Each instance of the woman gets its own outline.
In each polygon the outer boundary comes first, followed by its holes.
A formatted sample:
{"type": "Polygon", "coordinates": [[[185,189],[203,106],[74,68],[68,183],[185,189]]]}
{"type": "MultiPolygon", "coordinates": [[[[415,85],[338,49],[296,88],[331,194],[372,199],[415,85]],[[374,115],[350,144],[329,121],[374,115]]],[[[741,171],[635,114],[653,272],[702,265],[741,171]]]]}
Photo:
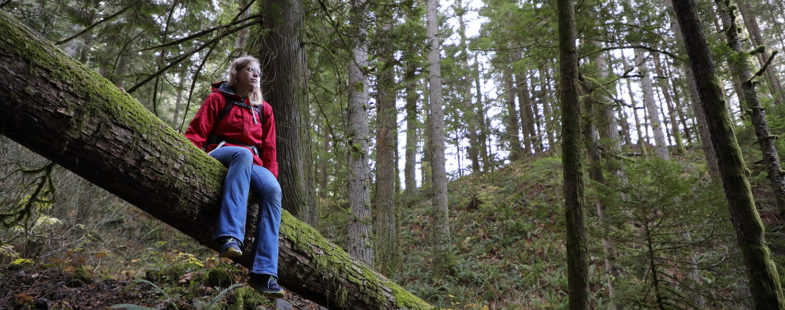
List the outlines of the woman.
{"type": "Polygon", "coordinates": [[[192,143],[229,168],[223,186],[223,192],[214,241],[220,245],[220,256],[230,258],[242,256],[249,188],[253,191],[259,206],[255,238],[251,254],[252,262],[249,285],[262,293],[283,297],[284,291],[277,283],[278,237],[281,213],[281,189],[277,180],[278,168],[276,157],[276,139],[274,119],[271,106],[263,101],[260,86],[261,73],[258,60],[250,56],[235,59],[230,66],[228,81],[212,84],[212,93],[207,97],[184,134],[192,143]]]}

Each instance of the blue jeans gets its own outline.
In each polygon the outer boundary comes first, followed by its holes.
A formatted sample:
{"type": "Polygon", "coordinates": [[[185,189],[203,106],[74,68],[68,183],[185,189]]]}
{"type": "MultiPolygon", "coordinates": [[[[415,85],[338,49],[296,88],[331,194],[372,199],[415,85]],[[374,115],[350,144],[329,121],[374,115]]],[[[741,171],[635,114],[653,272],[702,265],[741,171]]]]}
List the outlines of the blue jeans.
{"type": "Polygon", "coordinates": [[[279,247],[278,238],[281,215],[281,188],[276,178],[268,169],[253,164],[253,154],[245,147],[225,146],[211,152],[210,155],[229,168],[224,183],[219,216],[214,239],[225,237],[234,237],[242,243],[244,239],[249,190],[253,191],[259,206],[256,227],[255,239],[252,252],[252,264],[251,273],[277,276],[278,254],[279,247]]]}

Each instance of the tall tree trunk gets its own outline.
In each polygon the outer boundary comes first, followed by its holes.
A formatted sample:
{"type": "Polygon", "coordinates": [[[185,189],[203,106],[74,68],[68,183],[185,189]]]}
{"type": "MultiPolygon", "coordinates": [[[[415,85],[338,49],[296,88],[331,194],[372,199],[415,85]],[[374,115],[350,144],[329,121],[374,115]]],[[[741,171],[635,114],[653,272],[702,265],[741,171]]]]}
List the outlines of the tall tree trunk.
{"type": "Polygon", "coordinates": [[[505,94],[507,98],[506,104],[508,115],[506,133],[510,148],[510,161],[514,162],[520,159],[523,150],[520,142],[519,133],[520,132],[518,120],[519,118],[516,110],[515,95],[515,89],[511,68],[505,68],[504,71],[503,76],[505,87],[505,94]]]}
{"type": "Polygon", "coordinates": [[[739,80],[743,81],[742,86],[744,94],[746,109],[750,113],[751,118],[762,154],[776,202],[781,218],[785,220],[785,179],[778,154],[773,141],[775,137],[770,133],[764,110],[761,106],[757,96],[757,92],[747,58],[748,54],[742,50],[739,39],[735,20],[736,16],[734,11],[729,8],[730,3],[720,0],[716,0],[726,31],[726,37],[731,48],[736,54],[729,58],[732,66],[732,72],[739,80]]]}
{"type": "Polygon", "coordinates": [[[520,108],[520,116],[527,147],[530,153],[538,153],[542,151],[538,147],[538,137],[535,128],[535,120],[532,109],[531,97],[528,84],[529,80],[526,74],[516,74],[516,85],[520,108]]]}
{"type": "Polygon", "coordinates": [[[562,155],[565,199],[566,237],[569,309],[589,309],[589,287],[587,245],[584,223],[584,212],[585,204],[583,190],[583,174],[580,129],[580,111],[578,90],[576,86],[578,73],[577,49],[575,45],[575,26],[572,0],[557,0],[557,7],[559,27],[559,46],[560,86],[562,106],[562,155]]]}
{"type": "MultiPolygon", "coordinates": [[[[318,160],[318,197],[323,200],[327,200],[328,173],[329,164],[328,155],[330,152],[330,138],[325,129],[321,131],[324,135],[322,138],[318,160]]],[[[324,121],[322,126],[326,126],[324,121]]]]}
{"type": "Polygon", "coordinates": [[[431,48],[428,55],[429,69],[429,80],[430,88],[429,92],[431,116],[429,122],[431,133],[433,191],[432,201],[433,209],[432,241],[434,246],[436,268],[445,268],[448,263],[451,237],[450,233],[447,194],[447,183],[445,165],[445,134],[441,92],[442,88],[440,64],[440,43],[438,35],[438,25],[437,21],[438,5],[437,0],[426,0],[427,36],[431,48]]]}
{"type": "Polygon", "coordinates": [[[404,80],[407,85],[406,90],[406,140],[405,163],[404,171],[405,183],[405,198],[407,206],[411,199],[417,192],[415,176],[417,145],[417,129],[418,125],[417,116],[417,101],[419,96],[416,91],[418,78],[415,76],[417,67],[409,57],[409,62],[407,65],[407,69],[404,80]]]}
{"type": "Polygon", "coordinates": [[[738,243],[746,265],[754,306],[758,309],[785,309],[785,301],[776,269],[765,241],[763,225],[755,206],[746,172],[745,164],[726,110],[726,105],[704,33],[697,14],[694,0],[674,1],[674,8],[682,33],[691,65],[696,75],[701,77],[696,83],[707,118],[713,146],[717,152],[719,165],[724,188],[729,204],[731,219],[737,234],[738,243]]]}
{"type": "MultiPolygon", "coordinates": [[[[701,97],[699,93],[694,72],[692,66],[686,63],[682,63],[684,73],[688,88],[689,93],[692,100],[692,107],[698,129],[698,135],[700,139],[702,149],[706,158],[709,173],[712,178],[716,179],[720,177],[720,170],[717,152],[715,150],[712,143],[708,126],[708,121],[701,103],[701,97]]],[[[676,21],[677,17],[673,16],[671,24],[671,30],[679,43],[679,52],[685,41],[680,25],[676,21]]],[[[665,5],[670,10],[674,9],[672,0],[665,0],[665,5]]]]}
{"type": "Polygon", "coordinates": [[[656,73],[660,77],[658,83],[666,103],[668,110],[668,114],[671,125],[671,131],[677,149],[677,153],[681,154],[685,152],[679,128],[679,125],[676,119],[676,112],[668,86],[667,79],[663,71],[659,55],[654,55],[654,61],[656,73]]]}
{"type": "MultiPolygon", "coordinates": [[[[3,39],[0,43],[0,107],[0,133],[12,139],[125,200],[184,233],[203,245],[217,249],[212,242],[225,168],[155,116],[130,96],[124,94],[107,80],[68,57],[45,39],[3,11],[0,11],[0,27],[3,39]]],[[[314,229],[283,211],[280,231],[279,282],[293,292],[326,306],[342,309],[360,309],[429,308],[431,307],[364,265],[351,259],[345,252],[322,237],[314,229]]],[[[246,240],[253,241],[256,207],[250,205],[246,240]]],[[[235,260],[246,267],[251,267],[252,261],[248,255],[235,260]]]]}
{"type": "MultiPolygon", "coordinates": [[[[602,161],[598,142],[596,138],[597,131],[594,125],[595,116],[600,119],[601,114],[597,114],[597,106],[604,104],[595,100],[596,94],[587,94],[582,98],[583,110],[582,127],[583,143],[587,151],[589,162],[589,174],[591,179],[599,184],[607,185],[604,178],[602,168],[602,161]]],[[[616,258],[615,249],[609,236],[610,230],[605,214],[607,209],[602,198],[594,200],[593,204],[597,212],[597,220],[601,228],[601,240],[605,266],[608,273],[607,282],[610,302],[609,309],[616,309],[616,305],[613,301],[615,294],[614,289],[615,285],[615,281],[619,276],[618,269],[614,267],[616,258]]]]}
{"type": "MultiPolygon", "coordinates": [[[[376,209],[375,230],[376,234],[375,243],[376,247],[375,258],[376,269],[389,276],[397,275],[400,271],[401,255],[396,237],[398,229],[395,210],[396,206],[395,200],[397,168],[395,159],[397,130],[397,111],[395,105],[395,81],[393,59],[393,50],[388,48],[382,48],[378,57],[381,70],[378,74],[377,81],[376,161],[376,187],[374,199],[374,205],[376,209]]],[[[376,12],[381,25],[377,35],[383,40],[389,40],[389,34],[392,30],[392,16],[383,12],[376,12]]]]}
{"type": "Polygon", "coordinates": [[[544,66],[540,66],[539,70],[541,78],[541,86],[543,94],[543,109],[545,129],[544,131],[547,137],[548,141],[548,146],[549,150],[554,150],[555,145],[554,136],[552,132],[553,124],[552,119],[554,118],[553,115],[556,111],[551,111],[551,103],[550,98],[554,97],[550,91],[550,78],[548,73],[549,69],[544,66]]]}
{"type": "Polygon", "coordinates": [[[424,130],[425,134],[424,136],[423,157],[421,161],[421,167],[422,183],[421,187],[425,192],[430,193],[432,189],[433,178],[432,175],[432,149],[431,145],[432,141],[432,129],[430,125],[431,114],[430,103],[430,85],[429,77],[425,75],[423,83],[426,95],[423,98],[423,106],[424,122],[425,126],[424,130]]]}
{"type": "Polygon", "coordinates": [[[353,57],[348,66],[349,103],[348,108],[348,165],[349,169],[348,182],[348,196],[352,217],[349,224],[348,251],[351,256],[366,263],[370,266],[374,266],[374,258],[371,226],[372,220],[370,207],[370,170],[368,154],[369,150],[368,93],[368,81],[366,73],[362,71],[368,64],[365,1],[361,0],[351,0],[350,21],[356,35],[353,39],[352,53],[353,57]]]}
{"type": "Polygon", "coordinates": [[[657,156],[666,160],[670,158],[668,149],[663,132],[662,126],[654,97],[654,92],[652,82],[649,73],[650,69],[648,63],[645,58],[643,50],[635,49],[636,59],[638,66],[639,73],[641,76],[641,87],[643,94],[643,99],[649,118],[655,142],[657,156]]]}
{"type": "Polygon", "coordinates": [[[486,116],[485,111],[485,106],[482,99],[483,94],[481,85],[482,83],[480,76],[479,65],[477,54],[474,54],[474,77],[476,92],[476,101],[477,99],[475,114],[479,128],[480,152],[481,158],[483,165],[483,171],[487,172],[492,165],[488,152],[488,130],[485,119],[486,116]]]}
{"type": "Polygon", "coordinates": [[[317,222],[313,183],[308,101],[306,97],[306,71],[305,54],[299,37],[303,26],[303,14],[301,2],[297,0],[266,0],[261,3],[262,27],[271,31],[262,32],[261,44],[254,47],[259,57],[264,75],[262,87],[265,98],[273,108],[276,123],[279,176],[283,196],[282,203],[283,208],[310,225],[315,226],[317,222]]]}
{"type": "MultiPolygon", "coordinates": [[[[765,46],[765,42],[762,37],[760,29],[755,16],[751,10],[749,1],[738,1],[739,6],[738,6],[751,39],[753,43],[756,47],[765,46]]],[[[775,69],[771,67],[764,73],[769,83],[769,88],[774,99],[775,104],[785,104],[785,93],[784,93],[775,69]]],[[[764,52],[756,54],[761,66],[763,66],[771,56],[770,49],[768,46],[764,52]]]]}

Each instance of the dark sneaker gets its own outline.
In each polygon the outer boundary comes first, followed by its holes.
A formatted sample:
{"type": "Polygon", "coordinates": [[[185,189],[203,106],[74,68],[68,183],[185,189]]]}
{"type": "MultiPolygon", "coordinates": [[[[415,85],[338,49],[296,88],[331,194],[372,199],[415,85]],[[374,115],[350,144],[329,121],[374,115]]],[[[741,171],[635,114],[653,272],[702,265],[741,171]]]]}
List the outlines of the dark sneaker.
{"type": "Polygon", "coordinates": [[[241,250],[238,242],[235,238],[231,237],[225,237],[220,241],[221,245],[219,253],[219,257],[232,258],[238,257],[242,255],[242,251],[241,250]]]}
{"type": "Polygon", "coordinates": [[[275,297],[281,298],[285,296],[284,290],[278,285],[277,281],[277,277],[268,275],[258,274],[251,274],[248,283],[252,288],[261,293],[275,297]]]}

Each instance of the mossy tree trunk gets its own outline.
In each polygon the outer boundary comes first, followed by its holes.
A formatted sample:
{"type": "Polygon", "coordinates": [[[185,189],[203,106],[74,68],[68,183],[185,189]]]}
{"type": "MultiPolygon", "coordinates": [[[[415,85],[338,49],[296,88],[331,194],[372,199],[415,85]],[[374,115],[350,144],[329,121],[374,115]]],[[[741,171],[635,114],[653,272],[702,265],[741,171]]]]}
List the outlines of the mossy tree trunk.
{"type": "MultiPolygon", "coordinates": [[[[25,146],[138,207],[151,215],[188,235],[205,246],[216,248],[211,242],[225,168],[147,110],[130,96],[125,94],[97,73],[68,57],[45,39],[4,12],[0,11],[0,92],[0,133],[25,146]]],[[[364,265],[350,258],[345,252],[322,237],[311,227],[297,220],[287,212],[283,212],[280,235],[280,283],[291,291],[329,307],[343,309],[426,308],[430,306],[364,265]]],[[[255,226],[247,226],[246,244],[250,246],[255,226]]],[[[255,223],[256,206],[250,206],[249,223],[255,223]]],[[[236,261],[247,267],[251,264],[249,257],[243,256],[236,261]]]]}
{"type": "Polygon", "coordinates": [[[735,12],[731,11],[729,1],[725,0],[716,0],[725,28],[725,32],[729,46],[737,54],[729,58],[734,76],[742,83],[743,96],[739,97],[744,99],[744,110],[751,115],[751,121],[754,127],[772,189],[776,199],[776,204],[781,218],[785,219],[785,176],[782,170],[779,157],[773,141],[775,137],[769,131],[765,113],[759,102],[755,85],[747,58],[748,54],[741,49],[735,19],[735,12]]]}
{"type": "Polygon", "coordinates": [[[559,48],[560,86],[562,114],[562,156],[565,200],[566,246],[567,254],[569,309],[589,309],[589,288],[587,244],[584,222],[584,211],[585,207],[580,129],[580,116],[579,95],[577,86],[578,68],[577,49],[575,43],[575,26],[573,6],[572,0],[558,0],[557,5],[558,18],[559,48]]]}
{"type": "Polygon", "coordinates": [[[696,83],[711,135],[711,141],[717,155],[723,185],[729,204],[731,219],[737,234],[737,240],[746,265],[754,305],[756,309],[785,309],[785,301],[777,272],[764,237],[764,228],[756,208],[746,173],[746,169],[730,118],[727,113],[726,105],[716,71],[702,27],[698,18],[694,0],[674,1],[674,8],[682,33],[691,66],[696,76],[700,76],[696,83]]]}

